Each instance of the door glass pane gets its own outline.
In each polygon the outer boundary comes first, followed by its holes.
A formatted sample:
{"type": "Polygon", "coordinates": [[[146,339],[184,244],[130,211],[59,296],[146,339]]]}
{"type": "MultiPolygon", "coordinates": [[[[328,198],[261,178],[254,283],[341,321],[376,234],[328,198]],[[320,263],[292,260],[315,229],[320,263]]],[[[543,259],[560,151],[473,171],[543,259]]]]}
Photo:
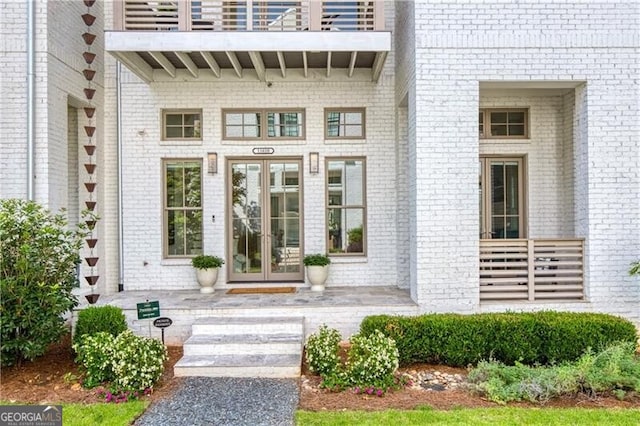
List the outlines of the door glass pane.
{"type": "Polygon", "coordinates": [[[261,172],[261,164],[232,164],[232,192],[233,260],[233,271],[237,273],[262,273],[262,261],[261,244],[262,240],[261,197],[261,188],[260,184],[261,172]]]}
{"type": "Polygon", "coordinates": [[[481,160],[481,174],[483,165],[487,163],[489,175],[488,183],[490,188],[482,188],[483,184],[482,175],[480,179],[480,206],[481,238],[521,238],[521,207],[522,203],[520,189],[520,162],[515,160],[481,160]],[[481,228],[488,225],[483,222],[488,216],[490,220],[491,235],[483,234],[481,228]],[[484,199],[487,195],[491,196],[488,205],[484,199]],[[484,205],[491,211],[484,211],[484,205]]]}
{"type": "Polygon", "coordinates": [[[270,188],[271,216],[270,220],[271,228],[270,232],[271,248],[271,273],[295,273],[301,271],[300,260],[300,224],[299,167],[298,163],[270,163],[270,175],[274,176],[274,183],[270,188]]]}

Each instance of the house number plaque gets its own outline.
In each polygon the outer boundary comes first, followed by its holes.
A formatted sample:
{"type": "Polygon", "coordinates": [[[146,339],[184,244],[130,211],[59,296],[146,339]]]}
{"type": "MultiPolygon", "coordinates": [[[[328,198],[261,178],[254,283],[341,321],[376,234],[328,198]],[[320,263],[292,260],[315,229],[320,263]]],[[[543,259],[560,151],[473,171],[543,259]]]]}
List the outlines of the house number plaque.
{"type": "Polygon", "coordinates": [[[273,147],[254,147],[252,150],[253,154],[257,155],[272,154],[273,154],[275,150],[274,149],[273,147]]]}

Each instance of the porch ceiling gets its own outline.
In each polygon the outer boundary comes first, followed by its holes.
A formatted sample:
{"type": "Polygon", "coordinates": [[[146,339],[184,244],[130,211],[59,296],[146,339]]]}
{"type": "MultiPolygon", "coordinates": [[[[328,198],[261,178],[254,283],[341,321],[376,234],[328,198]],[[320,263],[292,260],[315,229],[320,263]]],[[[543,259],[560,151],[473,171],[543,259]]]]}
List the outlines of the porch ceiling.
{"type": "Polygon", "coordinates": [[[371,32],[310,31],[298,32],[194,32],[106,31],[105,36],[105,49],[145,82],[173,80],[206,79],[275,81],[320,78],[339,80],[378,81],[391,45],[390,32],[381,31],[371,32]]]}

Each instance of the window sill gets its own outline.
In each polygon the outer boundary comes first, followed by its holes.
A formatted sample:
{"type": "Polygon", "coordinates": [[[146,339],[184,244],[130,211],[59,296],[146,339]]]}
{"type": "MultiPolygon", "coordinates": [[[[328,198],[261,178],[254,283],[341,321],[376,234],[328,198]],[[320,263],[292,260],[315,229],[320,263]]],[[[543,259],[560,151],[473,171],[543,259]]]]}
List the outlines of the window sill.
{"type": "Polygon", "coordinates": [[[166,258],[161,260],[160,265],[163,266],[191,266],[191,258],[166,258]]]}
{"type": "Polygon", "coordinates": [[[159,140],[159,145],[164,146],[202,146],[204,141],[200,140],[161,140],[160,142],[159,140]]]}
{"type": "Polygon", "coordinates": [[[366,143],[366,139],[350,139],[347,138],[343,139],[325,139],[324,142],[325,145],[335,145],[346,144],[350,145],[355,144],[364,144],[366,143]]]}
{"type": "Polygon", "coordinates": [[[349,264],[368,263],[368,258],[365,256],[348,256],[343,257],[339,256],[333,256],[329,255],[329,256],[331,260],[332,264],[349,264]]]}

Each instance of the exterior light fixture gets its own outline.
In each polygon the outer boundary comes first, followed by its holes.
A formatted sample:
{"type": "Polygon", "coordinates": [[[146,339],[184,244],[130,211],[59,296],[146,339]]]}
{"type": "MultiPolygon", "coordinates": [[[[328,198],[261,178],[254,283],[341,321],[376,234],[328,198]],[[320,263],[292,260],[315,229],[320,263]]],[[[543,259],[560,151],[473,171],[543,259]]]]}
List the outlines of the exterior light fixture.
{"type": "Polygon", "coordinates": [[[309,155],[309,170],[311,174],[315,174],[319,173],[319,153],[317,152],[310,152],[309,155]]]}
{"type": "Polygon", "coordinates": [[[208,166],[208,173],[211,174],[217,174],[218,172],[218,162],[217,153],[215,152],[211,152],[207,154],[208,166]]]}

